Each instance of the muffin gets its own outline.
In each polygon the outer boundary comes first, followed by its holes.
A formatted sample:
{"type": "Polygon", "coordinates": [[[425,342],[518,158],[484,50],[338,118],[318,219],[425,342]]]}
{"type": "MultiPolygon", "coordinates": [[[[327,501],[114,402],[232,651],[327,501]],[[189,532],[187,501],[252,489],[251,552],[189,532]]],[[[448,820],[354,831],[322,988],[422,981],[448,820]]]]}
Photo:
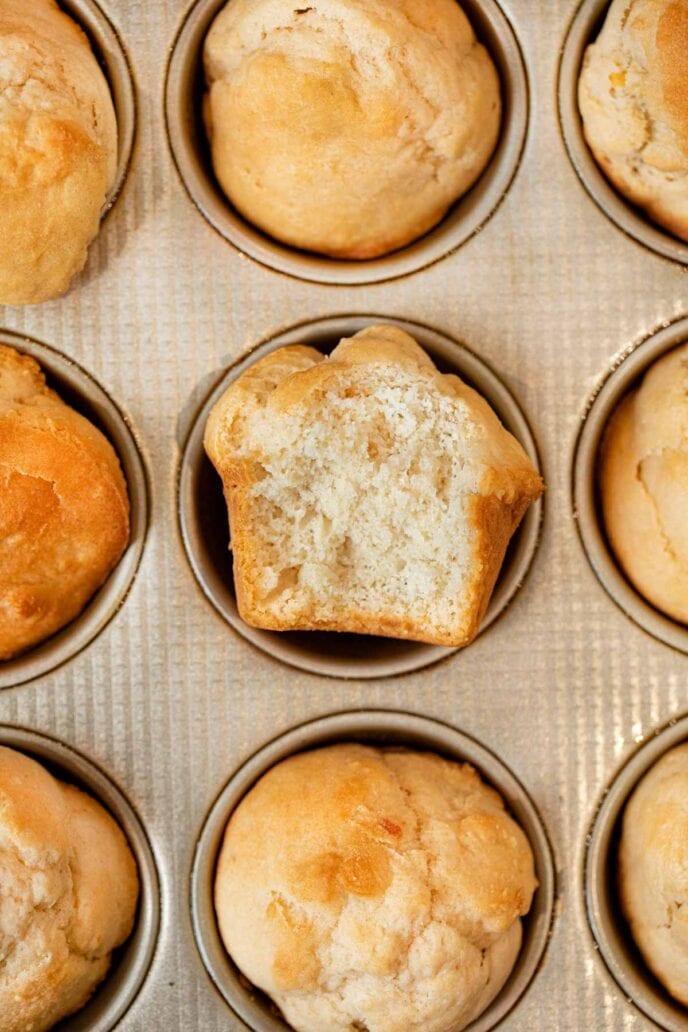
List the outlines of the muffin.
{"type": "Polygon", "coordinates": [[[74,619],[102,584],[121,557],[129,539],[129,504],[126,484],[115,451],[100,431],[47,387],[39,365],[31,358],[0,344],[0,660],[6,660],[36,645],[74,619]]]}
{"type": "Polygon", "coordinates": [[[128,938],[133,928],[139,890],[136,864],[122,831],[100,804],[74,786],[61,783],[37,762],[11,749],[0,747],[0,966],[0,1032],[43,1032],[83,1006],[109,970],[112,952],[128,938]]]}
{"type": "Polygon", "coordinates": [[[683,744],[665,754],[643,778],[634,791],[624,813],[619,854],[619,886],[622,905],[634,939],[648,966],[676,1000],[688,1007],[688,882],[685,877],[688,866],[688,744],[683,744]]]}
{"type": "Polygon", "coordinates": [[[624,196],[644,210],[650,218],[683,240],[688,240],[688,36],[688,0],[613,0],[598,39],[587,49],[579,82],[579,102],[585,136],[598,163],[606,175],[624,196]]]}
{"type": "Polygon", "coordinates": [[[318,0],[299,6],[285,0],[231,0],[217,16],[205,41],[204,55],[207,86],[205,117],[216,177],[228,198],[245,218],[278,240],[295,247],[344,259],[370,259],[401,248],[436,226],[453,203],[473,185],[489,161],[498,139],[501,117],[500,85],[495,67],[456,0],[318,0]]]}
{"type": "Polygon", "coordinates": [[[627,396],[610,419],[602,444],[599,482],[604,524],[609,542],[620,565],[637,590],[657,608],[676,621],[688,624],[688,430],[688,348],[688,343],[673,350],[652,365],[639,387],[627,396]]]}
{"type": "Polygon", "coordinates": [[[343,743],[296,755],[274,766],[243,798],[228,822],[216,872],[215,901],[220,932],[228,952],[244,976],[270,996],[296,1032],[349,1032],[354,1029],[382,1032],[458,1032],[483,1012],[505,983],[521,950],[521,917],[528,912],[536,885],[532,852],[523,831],[506,812],[500,796],[483,783],[473,768],[427,753],[343,743]]]}
{"type": "Polygon", "coordinates": [[[83,31],[50,0],[0,0],[0,222],[3,244],[0,254],[0,304],[20,305],[41,302],[61,295],[85,264],[88,247],[98,231],[101,214],[116,173],[117,127],[110,90],[83,31]]]}
{"type": "Polygon", "coordinates": [[[411,337],[396,327],[374,326],[342,341],[328,358],[312,347],[291,346],[275,351],[248,368],[213,407],[205,432],[205,449],[223,481],[229,512],[238,609],[247,624],[273,630],[329,630],[381,635],[456,647],[468,644],[477,634],[509,541],[527,509],[543,490],[542,480],[518,442],[503,427],[484,399],[455,376],[443,375],[411,337]]]}

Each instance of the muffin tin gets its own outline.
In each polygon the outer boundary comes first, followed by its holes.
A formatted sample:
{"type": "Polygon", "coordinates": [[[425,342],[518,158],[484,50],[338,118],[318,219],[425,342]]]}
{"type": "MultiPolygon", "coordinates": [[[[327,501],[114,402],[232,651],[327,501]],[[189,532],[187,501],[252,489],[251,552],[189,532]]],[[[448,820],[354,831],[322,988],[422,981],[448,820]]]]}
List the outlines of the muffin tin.
{"type": "Polygon", "coordinates": [[[122,792],[112,780],[89,760],[71,747],[51,737],[20,727],[0,723],[0,745],[17,750],[40,762],[60,781],[72,784],[86,792],[104,806],[117,821],[124,833],[137,864],[139,883],[139,904],[133,932],[127,942],[114,953],[109,972],[85,1007],[59,1024],[60,1032],[110,1032],[128,1012],[135,1000],[150,968],[156,946],[160,916],[159,879],[152,849],[139,818],[122,792]]]}
{"type": "MultiPolygon", "coordinates": [[[[609,886],[610,857],[596,847],[595,807],[642,739],[671,744],[653,731],[688,712],[688,662],[680,643],[642,632],[626,594],[619,608],[602,589],[578,537],[587,535],[573,471],[589,489],[595,423],[601,430],[606,392],[627,390],[662,334],[688,339],[684,259],[663,260],[604,219],[575,172],[557,110],[557,85],[576,72],[569,48],[594,31],[604,6],[565,0],[501,0],[500,11],[486,0],[465,4],[497,32],[504,19],[520,50],[529,88],[528,133],[522,150],[525,109],[517,116],[509,187],[493,217],[452,253],[457,241],[422,240],[423,258],[392,256],[411,264],[361,279],[388,279],[427,265],[412,276],[363,288],[333,274],[328,282],[311,283],[270,270],[271,250],[248,262],[197,213],[170,157],[172,70],[192,83],[197,70],[173,48],[190,22],[187,0],[150,4],[101,0],[125,67],[128,60],[136,82],[138,141],[124,191],[95,246],[88,270],[66,298],[32,309],[2,309],[3,339],[26,351],[49,341],[40,362],[106,425],[89,369],[136,426],[135,441],[123,416],[104,427],[125,460],[117,434],[124,428],[140,478],[142,520],[136,538],[143,553],[132,591],[118,595],[116,616],[88,645],[65,652],[59,668],[0,666],[0,724],[59,740],[114,776],[135,808],[157,863],[161,910],[155,957],[133,1003],[117,1028],[217,1032],[249,1028],[214,988],[198,948],[192,917],[194,854],[217,796],[247,760],[288,730],[338,711],[396,710],[397,732],[412,739],[417,718],[440,720],[462,755],[478,741],[526,786],[551,845],[557,873],[551,937],[525,992],[498,1025],[513,1032],[568,1032],[592,1028],[641,1032],[652,1019],[667,1029],[688,1028],[688,1016],[655,984],[664,1008],[650,1011],[647,976],[614,909],[595,917],[585,870],[598,855],[609,886]],[[225,374],[259,345],[345,311],[348,326],[372,312],[432,328],[432,338],[464,343],[514,396],[532,428],[548,489],[536,559],[508,610],[468,648],[445,660],[392,678],[381,663],[373,673],[341,664],[347,681],[284,663],[236,634],[205,600],[189,567],[179,522],[186,444],[203,403],[225,374]],[[623,947],[614,961],[603,940],[613,932],[623,947]]],[[[85,18],[94,5],[73,0],[68,9],[85,18]]],[[[502,771],[475,757],[499,788],[502,771]]],[[[611,193],[627,214],[651,226],[611,193]]],[[[107,63],[108,49],[90,31],[107,63]]],[[[338,718],[356,728],[357,715],[338,718]]],[[[132,78],[126,74],[133,118],[132,78]]]]}
{"type": "Polygon", "coordinates": [[[149,516],[147,480],[144,465],[133,434],[119,408],[98,383],[73,361],[45,344],[0,329],[0,343],[35,359],[45,375],[48,386],[56,390],[62,399],[87,418],[105,434],[117,453],[128,487],[130,506],[130,540],[122,557],[106,581],[77,618],[61,630],[35,647],[8,661],[0,662],[0,689],[19,685],[55,670],[78,654],[90,644],[120,609],[134,581],[142,555],[149,516]]]}
{"type": "Polygon", "coordinates": [[[199,837],[192,870],[191,899],[194,934],[205,965],[217,988],[234,1012],[255,1032],[288,1032],[288,1026],[267,999],[247,984],[224,950],[214,913],[214,875],[227,821],[245,794],[274,765],[296,753],[341,742],[351,741],[384,746],[397,746],[440,753],[455,761],[469,763],[497,790],[528,837],[533,851],[538,888],[530,912],[523,922],[523,944],[516,965],[501,992],[483,1014],[471,1025],[473,1032],[487,1032],[501,1022],[526,991],[541,962],[549,936],[554,906],[555,886],[554,863],[544,826],[528,793],[503,763],[484,746],[447,725],[411,713],[372,710],[335,714],[304,724],[275,739],[244,763],[232,776],[211,808],[199,837]]]}
{"type": "Polygon", "coordinates": [[[204,87],[202,52],[204,37],[227,0],[197,0],[190,6],[175,40],[167,71],[165,90],[165,116],[169,143],[178,172],[192,202],[206,219],[229,242],[239,250],[269,268],[310,281],[344,285],[375,283],[403,276],[433,264],[465,243],[484,225],[502,201],[518,168],[527,130],[528,110],[528,84],[520,47],[512,27],[497,0],[465,0],[463,5],[481,42],[488,48],[501,78],[503,114],[502,131],[494,154],[476,185],[452,207],[441,223],[421,239],[393,254],[367,261],[350,261],[325,258],[288,247],[256,229],[235,211],[214,177],[203,121],[202,106],[204,87]]]}
{"type": "Polygon", "coordinates": [[[661,228],[618,192],[599,168],[585,139],[577,98],[578,80],[587,46],[596,39],[609,6],[609,0],[583,0],[573,18],[566,36],[561,62],[558,86],[559,111],[564,138],[572,162],[585,188],[598,206],[622,231],[641,244],[660,255],[688,266],[688,244],[661,228]]]}
{"type": "MultiPolygon", "coordinates": [[[[504,425],[519,439],[536,468],[539,462],[536,445],[527,421],[512,394],[483,361],[464,346],[432,328],[382,315],[334,317],[297,326],[261,344],[225,373],[194,415],[192,428],[182,452],[179,485],[179,510],[180,528],[187,556],[201,588],[218,613],[243,637],[272,656],[302,670],[344,678],[377,678],[411,672],[451,656],[457,650],[407,641],[370,636],[321,632],[275,633],[247,626],[238,614],[233,581],[227,515],[221,481],[204,452],[203,437],[209,413],[228,386],[252,364],[279,347],[299,343],[330,351],[342,338],[352,336],[367,326],[384,323],[399,326],[422,345],[442,372],[456,374],[480,392],[496,412],[504,425]]],[[[499,617],[515,595],[526,576],[537,547],[543,504],[540,498],[529,509],[509,548],[481,629],[485,631],[499,617]]]]}

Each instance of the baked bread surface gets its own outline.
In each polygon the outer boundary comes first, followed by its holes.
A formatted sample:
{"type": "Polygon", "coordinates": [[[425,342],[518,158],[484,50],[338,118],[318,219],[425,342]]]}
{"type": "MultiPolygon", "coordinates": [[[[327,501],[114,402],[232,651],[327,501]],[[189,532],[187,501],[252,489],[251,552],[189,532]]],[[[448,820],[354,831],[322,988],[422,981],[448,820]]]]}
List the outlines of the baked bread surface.
{"type": "Polygon", "coordinates": [[[81,1008],[107,973],[112,951],[126,940],[132,931],[138,896],[138,876],[135,862],[122,831],[101,805],[76,787],[60,783],[38,762],[12,749],[0,747],[0,1032],[44,1032],[66,1016],[81,1008]]]}
{"type": "Polygon", "coordinates": [[[204,43],[207,92],[205,112],[215,174],[228,197],[245,217],[272,236],[292,246],[342,258],[367,259],[398,249],[430,230],[480,175],[495,148],[501,120],[500,84],[493,64],[456,0],[316,0],[300,5],[282,0],[231,0],[218,15],[204,43]]]}
{"type": "Polygon", "coordinates": [[[88,245],[96,235],[107,194],[115,179],[117,152],[117,126],[109,88],[83,31],[50,0],[0,0],[0,228],[3,234],[0,255],[0,304],[27,304],[41,302],[61,295],[86,262],[88,245]]]}
{"type": "Polygon", "coordinates": [[[126,485],[116,454],[102,432],[47,388],[40,368],[33,359],[0,344],[0,661],[17,655],[60,629],[77,616],[119,560],[129,539],[129,505],[126,485]]]}
{"type": "Polygon", "coordinates": [[[579,101],[586,139],[605,174],[627,198],[644,209],[653,220],[684,240],[688,240],[688,0],[613,0],[598,39],[587,49],[579,84],[579,101]]]}
{"type": "Polygon", "coordinates": [[[458,1032],[484,1010],[508,978],[521,946],[521,916],[528,912],[536,885],[531,849],[521,829],[505,811],[500,795],[484,784],[472,768],[428,753],[343,744],[293,756],[275,766],[251,789],[230,817],[217,867],[215,897],[219,926],[226,948],[245,976],[272,997],[296,1032],[334,1032],[361,1028],[372,1032],[458,1032]]]}
{"type": "Polygon", "coordinates": [[[681,1003],[688,1006],[688,882],[685,874],[688,869],[688,745],[683,744],[664,755],[645,776],[635,790],[625,810],[619,856],[619,880],[621,901],[635,941],[648,965],[671,994],[681,1003]]]}
{"type": "Polygon", "coordinates": [[[284,347],[257,361],[228,388],[211,413],[205,432],[205,448],[223,481],[229,513],[238,606],[242,618],[254,626],[277,630],[336,630],[405,638],[450,646],[466,645],[477,634],[509,541],[530,503],[542,493],[542,481],[518,442],[503,427],[484,399],[455,376],[440,374],[426,353],[400,328],[373,326],[340,343],[329,358],[311,347],[284,347]]]}
{"type": "Polygon", "coordinates": [[[628,395],[611,418],[602,443],[600,471],[600,486],[604,523],[611,546],[624,571],[640,593],[659,609],[675,620],[688,624],[688,344],[672,350],[651,367],[639,388],[628,395]]]}

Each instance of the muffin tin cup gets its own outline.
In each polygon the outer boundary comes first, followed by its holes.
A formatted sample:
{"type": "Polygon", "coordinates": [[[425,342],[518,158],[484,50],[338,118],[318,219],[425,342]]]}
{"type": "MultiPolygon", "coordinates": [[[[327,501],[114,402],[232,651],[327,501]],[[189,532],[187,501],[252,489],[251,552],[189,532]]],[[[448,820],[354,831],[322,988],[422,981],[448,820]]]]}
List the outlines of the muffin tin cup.
{"type": "Polygon", "coordinates": [[[145,468],[132,432],[120,410],[100,385],[78,365],[49,346],[5,330],[0,330],[0,342],[34,358],[40,365],[47,378],[48,385],[56,390],[65,401],[90,420],[105,434],[117,453],[128,488],[130,504],[130,541],[121,559],[104,584],[75,619],[54,635],[16,658],[0,662],[0,689],[18,686],[50,672],[76,656],[94,640],[121,607],[131,587],[142,556],[148,521],[148,492],[145,468]]]}
{"type": "MultiPolygon", "coordinates": [[[[223,393],[250,365],[281,346],[299,343],[329,349],[340,340],[376,323],[395,325],[410,333],[444,371],[455,373],[479,391],[493,407],[506,427],[518,438],[536,467],[539,463],[536,445],[525,416],[509,391],[484,362],[464,346],[441,333],[420,324],[378,316],[337,316],[297,326],[263,343],[224,373],[197,413],[181,457],[178,504],[181,535],[188,559],[201,589],[223,619],[244,638],[278,660],[308,672],[343,678],[368,679],[399,675],[426,667],[457,652],[453,649],[382,637],[316,632],[275,632],[252,628],[241,619],[237,609],[228,539],[227,511],[223,496],[221,481],[204,452],[203,435],[210,410],[223,393]]],[[[533,503],[510,545],[480,632],[486,630],[508,606],[523,582],[537,549],[542,515],[542,500],[533,503]]]]}
{"type": "Polygon", "coordinates": [[[540,968],[551,930],[555,895],[555,874],[551,850],[543,822],[522,784],[494,754],[471,737],[443,723],[414,714],[384,710],[365,710],[339,713],[318,719],[290,730],[262,748],[236,771],[216,800],[204,824],[196,848],[191,876],[191,911],[196,942],[206,968],[214,984],[234,1013],[254,1032],[284,1032],[289,1028],[275,1007],[242,976],[227,954],[219,933],[213,902],[215,871],[227,821],[242,798],[267,770],[294,753],[343,741],[351,741],[388,746],[397,745],[438,752],[454,760],[470,763],[503,796],[508,808],[526,834],[533,850],[538,887],[529,916],[525,917],[523,945],[512,973],[498,996],[470,1026],[471,1032],[489,1032],[515,1007],[540,968]]]}
{"type": "Polygon", "coordinates": [[[522,54],[512,26],[496,0],[460,0],[478,36],[491,53],[502,82],[503,118],[502,130],[496,151],[474,187],[455,203],[441,223],[422,238],[395,253],[367,261],[335,260],[292,248],[268,236],[237,213],[215,179],[201,115],[201,100],[204,88],[202,60],[203,43],[213,20],[228,0],[199,0],[190,7],[174,42],[167,71],[165,91],[165,114],[169,144],[180,178],[192,202],[215,230],[239,251],[273,270],[309,281],[339,285],[369,284],[405,276],[432,264],[459,248],[485,224],[504,198],[518,169],[527,131],[529,98],[527,78],[522,54]]]}
{"type": "Polygon", "coordinates": [[[651,365],[672,349],[688,341],[688,318],[683,318],[658,332],[633,349],[611,372],[590,403],[577,441],[574,457],[572,478],[574,514],[583,548],[597,577],[609,595],[631,620],[658,640],[688,654],[688,627],[673,620],[649,603],[629,581],[618,564],[606,537],[598,494],[598,464],[600,447],[608,421],[624,397],[637,386],[651,365]]]}
{"type": "Polygon", "coordinates": [[[656,762],[669,750],[688,740],[688,715],[659,729],[634,753],[617,774],[604,796],[595,816],[589,836],[584,863],[584,892],[588,921],[600,954],[609,972],[626,997],[649,1018],[668,1032],[688,1032],[688,1010],[675,1001],[648,968],[635,944],[621,911],[616,887],[615,870],[624,808],[637,784],[656,762]]]}
{"type": "Polygon", "coordinates": [[[136,93],[130,64],[120,36],[101,7],[93,0],[60,0],[60,6],[83,30],[89,38],[96,57],[105,75],[109,85],[117,121],[118,139],[117,170],[103,210],[103,218],[109,213],[122,189],[131,163],[136,133],[136,93]]]}
{"type": "Polygon", "coordinates": [[[160,901],[159,880],[154,856],[142,823],[121,791],[109,777],[79,752],[49,736],[17,726],[0,724],[0,744],[28,755],[45,765],[56,777],[83,789],[106,808],[122,829],[137,863],[140,887],[138,910],[134,931],[126,943],[115,952],[112,965],[106,977],[83,1008],[58,1024],[59,1032],[110,1032],[130,1008],[141,988],[148,972],[155,952],[160,920],[160,901]]]}
{"type": "Polygon", "coordinates": [[[664,230],[618,192],[600,169],[585,139],[577,95],[579,78],[586,49],[596,38],[610,4],[610,0],[583,0],[575,14],[568,31],[563,50],[559,69],[558,90],[559,115],[561,128],[570,159],[584,187],[592,199],[614,224],[631,238],[663,257],[688,265],[688,244],[664,230]]]}

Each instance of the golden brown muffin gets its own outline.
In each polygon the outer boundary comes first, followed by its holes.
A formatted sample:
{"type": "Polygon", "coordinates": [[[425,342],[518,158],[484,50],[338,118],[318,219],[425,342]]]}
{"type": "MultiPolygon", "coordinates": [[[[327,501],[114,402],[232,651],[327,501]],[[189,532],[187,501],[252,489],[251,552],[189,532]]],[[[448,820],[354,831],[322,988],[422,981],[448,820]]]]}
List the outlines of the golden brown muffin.
{"type": "Polygon", "coordinates": [[[602,445],[600,473],[600,487],[604,521],[609,541],[620,564],[638,591],[654,605],[676,621],[688,622],[688,344],[673,350],[650,368],[640,387],[625,399],[611,418],[602,445]]]}
{"type": "Polygon", "coordinates": [[[0,0],[0,235],[0,304],[31,304],[54,298],[66,291],[74,275],[85,265],[88,246],[98,231],[102,209],[115,177],[117,153],[117,124],[108,85],[83,32],[50,0],[0,0]]]}
{"type": "Polygon", "coordinates": [[[483,171],[496,145],[501,119],[500,83],[493,64],[456,0],[314,0],[300,6],[285,0],[231,0],[216,18],[205,42],[206,118],[215,173],[229,199],[245,217],[272,236],[292,246],[342,258],[367,259],[399,249],[431,229],[483,171]]]}
{"type": "Polygon", "coordinates": [[[630,200],[644,209],[651,218],[682,239],[688,240],[688,0],[613,0],[598,40],[587,50],[579,85],[579,100],[586,138],[600,166],[617,188],[630,200]]]}
{"type": "Polygon", "coordinates": [[[132,932],[138,897],[138,878],[135,862],[122,831],[100,804],[75,787],[58,782],[39,763],[12,749],[0,747],[0,1032],[43,1032],[84,1005],[107,972],[113,950],[124,942],[132,932]]]}
{"type": "Polygon", "coordinates": [[[524,833],[505,811],[501,798],[469,767],[432,754],[345,744],[293,756],[272,768],[246,795],[229,820],[217,868],[215,898],[220,931],[228,952],[246,977],[272,997],[296,1032],[349,1032],[353,1027],[379,1032],[458,1032],[482,1012],[501,989],[515,963],[521,944],[521,916],[528,912],[536,885],[532,853],[524,833]]]}
{"type": "Polygon", "coordinates": [[[649,967],[677,1000],[688,1007],[688,856],[688,745],[684,744],[668,752],[651,768],[636,788],[625,810],[619,856],[619,879],[622,904],[635,941],[649,967]]]}
{"type": "Polygon", "coordinates": [[[59,630],[75,617],[105,580],[122,555],[129,537],[129,506],[127,489],[115,451],[100,431],[46,387],[44,377],[36,361],[0,344],[0,660],[19,654],[59,630]]]}
{"type": "Polygon", "coordinates": [[[275,630],[330,630],[375,634],[451,646],[467,645],[478,632],[509,541],[527,509],[543,490],[542,480],[518,442],[507,432],[484,399],[455,376],[442,375],[412,338],[398,328],[377,325],[341,342],[328,359],[313,348],[294,346],[279,349],[254,364],[232,384],[213,408],[205,432],[205,448],[223,481],[229,513],[238,609],[250,625],[275,630]]]}

